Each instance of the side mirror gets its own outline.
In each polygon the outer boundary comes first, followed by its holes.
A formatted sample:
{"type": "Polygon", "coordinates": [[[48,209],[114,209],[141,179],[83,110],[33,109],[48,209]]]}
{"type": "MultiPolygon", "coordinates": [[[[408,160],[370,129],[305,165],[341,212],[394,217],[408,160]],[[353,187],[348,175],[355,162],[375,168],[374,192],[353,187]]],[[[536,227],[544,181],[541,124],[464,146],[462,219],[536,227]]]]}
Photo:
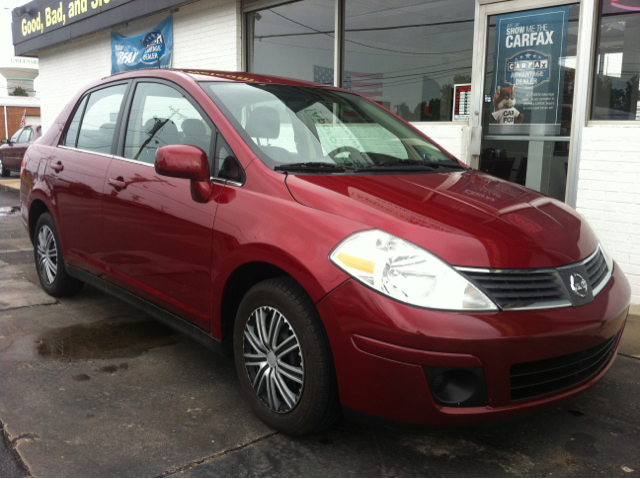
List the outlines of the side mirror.
{"type": "Polygon", "coordinates": [[[191,194],[194,201],[201,203],[205,203],[209,200],[212,190],[212,186],[210,180],[210,173],[209,164],[206,153],[200,148],[190,145],[166,145],[161,147],[156,151],[154,167],[157,174],[169,177],[187,179],[191,181],[191,194]]]}

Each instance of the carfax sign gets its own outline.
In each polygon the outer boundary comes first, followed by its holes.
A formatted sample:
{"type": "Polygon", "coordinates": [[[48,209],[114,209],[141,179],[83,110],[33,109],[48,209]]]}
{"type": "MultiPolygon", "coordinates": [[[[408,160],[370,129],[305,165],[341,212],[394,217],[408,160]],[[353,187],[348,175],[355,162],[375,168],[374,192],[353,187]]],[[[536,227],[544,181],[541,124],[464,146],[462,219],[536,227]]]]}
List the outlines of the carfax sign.
{"type": "Polygon", "coordinates": [[[559,124],[561,115],[564,78],[564,60],[566,53],[569,6],[500,15],[496,17],[495,72],[493,82],[493,109],[490,119],[490,123],[507,124],[539,124],[550,125],[559,124]]]}
{"type": "Polygon", "coordinates": [[[136,36],[128,37],[112,32],[111,36],[112,48],[112,74],[133,70],[149,68],[167,68],[171,67],[172,47],[173,42],[172,35],[172,15],[149,31],[136,36]]]}

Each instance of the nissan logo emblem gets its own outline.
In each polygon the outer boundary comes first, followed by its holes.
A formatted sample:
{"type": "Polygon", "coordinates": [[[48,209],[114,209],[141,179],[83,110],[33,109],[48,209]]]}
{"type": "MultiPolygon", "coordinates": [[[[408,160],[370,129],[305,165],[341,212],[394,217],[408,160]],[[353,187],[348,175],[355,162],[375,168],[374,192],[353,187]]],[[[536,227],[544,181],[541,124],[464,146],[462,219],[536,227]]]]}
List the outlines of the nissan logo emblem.
{"type": "Polygon", "coordinates": [[[588,285],[586,281],[580,274],[575,273],[570,276],[570,286],[574,293],[583,298],[587,296],[588,292],[588,285]]]}

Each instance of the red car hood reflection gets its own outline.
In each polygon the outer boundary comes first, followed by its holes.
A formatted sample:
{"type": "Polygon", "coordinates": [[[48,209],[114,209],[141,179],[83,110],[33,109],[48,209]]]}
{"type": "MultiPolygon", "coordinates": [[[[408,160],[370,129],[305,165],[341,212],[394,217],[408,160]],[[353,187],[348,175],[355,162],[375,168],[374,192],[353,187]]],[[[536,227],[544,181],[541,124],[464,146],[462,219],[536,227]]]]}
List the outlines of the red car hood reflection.
{"type": "Polygon", "coordinates": [[[358,221],[363,224],[363,229],[377,228],[408,240],[427,249],[453,265],[498,268],[541,268],[569,264],[583,259],[597,248],[597,239],[587,223],[572,209],[560,202],[515,184],[474,171],[450,173],[379,175],[288,175],[287,184],[293,197],[301,204],[358,221]]]}

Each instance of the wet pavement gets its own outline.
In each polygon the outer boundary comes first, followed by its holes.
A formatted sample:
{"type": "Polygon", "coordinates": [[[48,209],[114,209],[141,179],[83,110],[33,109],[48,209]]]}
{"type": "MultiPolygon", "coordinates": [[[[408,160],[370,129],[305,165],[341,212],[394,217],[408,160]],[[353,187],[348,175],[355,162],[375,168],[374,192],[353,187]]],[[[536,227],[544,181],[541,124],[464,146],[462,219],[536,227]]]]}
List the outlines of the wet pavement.
{"type": "MultiPolygon", "coordinates": [[[[452,428],[436,428],[408,432],[361,426],[343,420],[327,432],[303,438],[291,438],[274,432],[254,417],[243,398],[232,361],[220,357],[126,305],[88,286],[76,297],[56,301],[40,293],[30,244],[19,216],[0,216],[0,420],[5,440],[0,442],[0,477],[43,476],[75,477],[134,476],[181,477],[236,476],[433,476],[640,477],[640,364],[638,342],[630,342],[625,331],[622,351],[606,378],[596,387],[570,403],[535,414],[494,423],[452,428]],[[27,304],[14,306],[20,297],[29,297],[27,304]]],[[[18,195],[0,191],[0,208],[17,205],[18,195]]],[[[629,323],[629,338],[638,338],[640,321],[629,323]]]]}

